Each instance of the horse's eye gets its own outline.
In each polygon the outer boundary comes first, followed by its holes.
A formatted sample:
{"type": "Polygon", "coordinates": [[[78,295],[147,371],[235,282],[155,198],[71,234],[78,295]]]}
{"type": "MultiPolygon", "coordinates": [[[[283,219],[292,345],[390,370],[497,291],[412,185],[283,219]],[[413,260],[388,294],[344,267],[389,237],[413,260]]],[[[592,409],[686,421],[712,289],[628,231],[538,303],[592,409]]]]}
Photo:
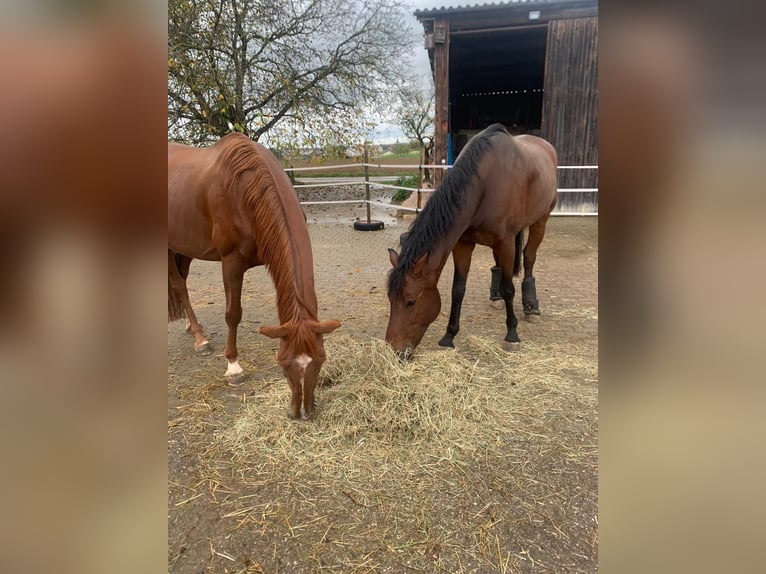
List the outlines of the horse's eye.
{"type": "Polygon", "coordinates": [[[407,301],[406,303],[407,307],[412,307],[415,305],[416,301],[417,300],[413,298],[408,300],[407,301]]]}

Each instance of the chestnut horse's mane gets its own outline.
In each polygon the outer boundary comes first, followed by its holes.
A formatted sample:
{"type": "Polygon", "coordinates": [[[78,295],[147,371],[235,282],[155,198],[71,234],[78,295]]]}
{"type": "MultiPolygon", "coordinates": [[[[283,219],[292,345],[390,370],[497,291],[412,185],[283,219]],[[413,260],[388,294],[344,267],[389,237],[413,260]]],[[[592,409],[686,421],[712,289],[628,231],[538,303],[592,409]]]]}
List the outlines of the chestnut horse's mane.
{"type": "Polygon", "coordinates": [[[462,152],[452,168],[446,173],[442,182],[410,227],[397,264],[388,276],[388,292],[395,296],[401,296],[406,275],[414,265],[423,255],[432,251],[452,227],[456,217],[465,203],[464,199],[475,179],[479,162],[492,145],[492,137],[498,133],[510,135],[502,124],[493,124],[472,139],[462,152]]]}
{"type": "Polygon", "coordinates": [[[241,134],[231,134],[221,139],[216,145],[222,146],[218,159],[219,171],[225,176],[224,186],[227,191],[240,200],[243,213],[250,223],[260,258],[264,263],[276,287],[278,313],[281,324],[291,326],[293,332],[287,337],[296,347],[296,353],[316,352],[315,337],[307,325],[307,320],[317,321],[317,305],[313,282],[313,264],[310,241],[305,226],[305,219],[296,195],[288,178],[281,166],[265,148],[241,134]],[[250,177],[243,177],[247,171],[250,177]]]}

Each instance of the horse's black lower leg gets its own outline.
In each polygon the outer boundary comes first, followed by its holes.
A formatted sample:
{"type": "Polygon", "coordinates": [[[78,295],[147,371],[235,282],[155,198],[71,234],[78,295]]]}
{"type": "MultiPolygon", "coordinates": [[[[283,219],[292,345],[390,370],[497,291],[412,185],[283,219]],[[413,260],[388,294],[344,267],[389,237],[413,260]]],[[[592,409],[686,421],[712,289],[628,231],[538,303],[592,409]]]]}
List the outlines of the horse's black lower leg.
{"type": "Polygon", "coordinates": [[[448,347],[454,347],[453,339],[459,330],[459,321],[466,288],[466,276],[461,276],[456,272],[453,280],[451,306],[449,319],[445,335],[442,338],[438,343],[439,346],[448,347]]]}
{"type": "Polygon", "coordinates": [[[453,340],[459,329],[459,321],[466,288],[467,277],[469,273],[472,253],[476,244],[459,241],[452,250],[454,269],[451,306],[447,329],[445,334],[437,344],[444,347],[454,347],[453,340]]]}
{"type": "Polygon", "coordinates": [[[507,332],[505,339],[506,342],[511,344],[511,349],[517,349],[520,342],[517,332],[518,321],[513,310],[513,300],[515,293],[515,288],[513,284],[512,275],[508,273],[504,272],[501,281],[500,290],[505,303],[507,318],[506,320],[507,332]]]}
{"type": "Polygon", "coordinates": [[[490,299],[492,301],[504,299],[503,298],[500,292],[500,286],[502,274],[502,269],[498,266],[493,266],[491,269],[490,299]]]}
{"type": "Polygon", "coordinates": [[[537,297],[535,279],[533,275],[533,270],[536,260],[537,251],[543,239],[548,216],[547,215],[542,218],[530,226],[528,241],[524,248],[524,278],[522,282],[522,300],[523,312],[528,319],[536,315],[540,315],[539,304],[537,297]]]}
{"type": "Polygon", "coordinates": [[[523,311],[525,315],[538,315],[540,314],[538,301],[536,292],[535,279],[533,276],[526,276],[522,282],[522,299],[523,311]]]}
{"type": "Polygon", "coordinates": [[[491,301],[502,300],[502,296],[500,292],[500,285],[502,274],[499,257],[497,252],[493,250],[494,265],[491,269],[490,298],[491,301]]]}

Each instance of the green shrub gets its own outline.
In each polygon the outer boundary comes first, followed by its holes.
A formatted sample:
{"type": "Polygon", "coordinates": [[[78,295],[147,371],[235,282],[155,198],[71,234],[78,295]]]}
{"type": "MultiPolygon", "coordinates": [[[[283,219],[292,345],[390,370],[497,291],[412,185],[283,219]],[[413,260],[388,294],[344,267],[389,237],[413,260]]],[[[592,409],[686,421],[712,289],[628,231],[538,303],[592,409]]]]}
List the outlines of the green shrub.
{"type": "Polygon", "coordinates": [[[397,190],[391,199],[391,203],[399,204],[406,200],[410,196],[412,192],[403,190],[397,190]]]}
{"type": "MultiPolygon", "coordinates": [[[[408,176],[400,176],[396,181],[395,185],[417,189],[419,183],[419,179],[418,175],[412,175],[408,176]]],[[[390,201],[393,203],[401,203],[407,199],[411,194],[413,190],[397,190],[390,201]]]]}

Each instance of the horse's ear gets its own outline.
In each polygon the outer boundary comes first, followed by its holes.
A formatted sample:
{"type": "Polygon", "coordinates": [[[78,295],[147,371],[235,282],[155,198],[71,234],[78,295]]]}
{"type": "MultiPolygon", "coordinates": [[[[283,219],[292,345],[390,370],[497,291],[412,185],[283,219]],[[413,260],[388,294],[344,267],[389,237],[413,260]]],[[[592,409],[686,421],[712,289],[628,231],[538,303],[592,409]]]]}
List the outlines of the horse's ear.
{"type": "Polygon", "coordinates": [[[268,337],[273,338],[285,338],[288,334],[290,330],[286,327],[282,325],[278,326],[262,326],[260,329],[260,333],[268,337]]]}
{"type": "Polygon", "coordinates": [[[391,264],[395,267],[397,266],[399,256],[397,252],[393,249],[389,248],[388,251],[391,264]]]}
{"type": "Polygon", "coordinates": [[[320,322],[312,323],[311,327],[316,334],[326,334],[331,332],[340,327],[341,323],[337,320],[329,320],[320,322]]]}

